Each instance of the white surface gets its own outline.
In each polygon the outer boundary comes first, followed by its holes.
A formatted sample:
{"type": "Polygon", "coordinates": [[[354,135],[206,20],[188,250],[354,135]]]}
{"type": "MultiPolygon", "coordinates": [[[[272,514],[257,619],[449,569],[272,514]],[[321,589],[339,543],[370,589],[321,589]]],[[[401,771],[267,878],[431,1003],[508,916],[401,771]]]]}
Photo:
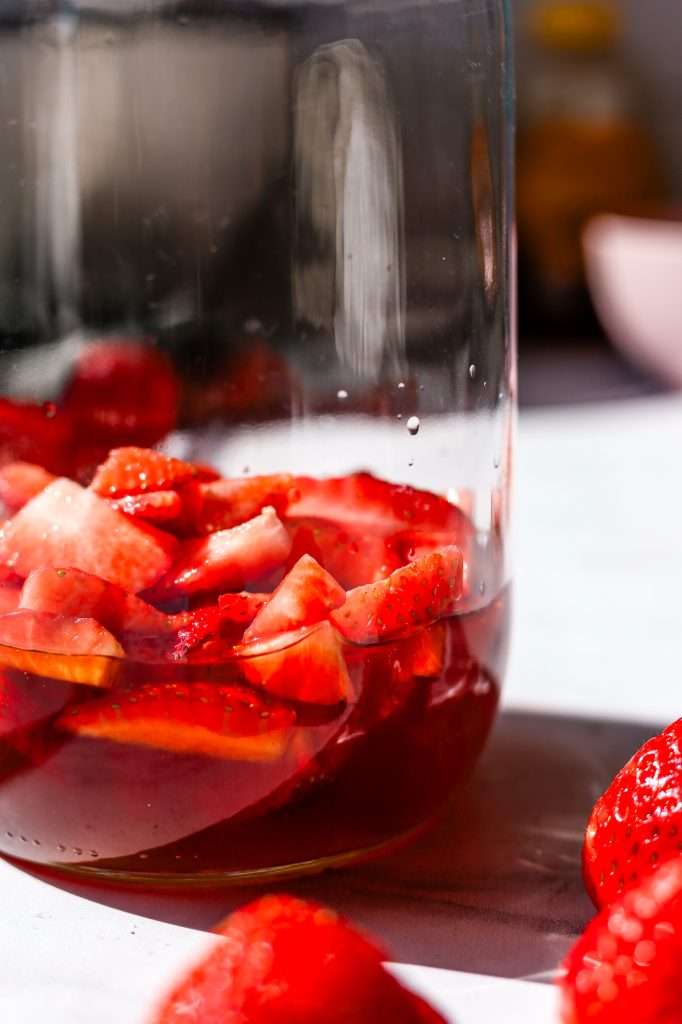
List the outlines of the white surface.
{"type": "MultiPolygon", "coordinates": [[[[517,606],[512,666],[505,697],[506,705],[656,722],[670,720],[682,710],[682,605],[679,594],[682,571],[682,400],[658,398],[612,406],[526,415],[521,423],[517,483],[517,606]]],[[[46,1008],[52,1024],[144,1024],[146,1011],[180,966],[193,958],[207,941],[205,934],[129,914],[71,895],[0,862],[0,1020],[9,1024],[43,1024],[46,1008]]],[[[551,1024],[554,993],[550,988],[421,969],[409,977],[453,1012],[456,1024],[551,1024]]]]}

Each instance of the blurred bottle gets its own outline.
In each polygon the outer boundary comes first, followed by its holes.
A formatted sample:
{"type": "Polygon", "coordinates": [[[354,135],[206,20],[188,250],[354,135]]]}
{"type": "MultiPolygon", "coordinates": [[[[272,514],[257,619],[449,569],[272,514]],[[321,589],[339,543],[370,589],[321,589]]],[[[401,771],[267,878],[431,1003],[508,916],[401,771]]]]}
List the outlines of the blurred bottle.
{"type": "Polygon", "coordinates": [[[647,106],[640,81],[619,52],[620,20],[616,9],[607,0],[538,0],[530,10],[519,76],[519,127],[517,167],[517,203],[521,270],[520,281],[521,325],[527,331],[549,333],[581,333],[595,325],[585,285],[581,243],[582,228],[592,216],[602,212],[627,212],[662,200],[664,190],[656,146],[647,126],[647,106]]]}

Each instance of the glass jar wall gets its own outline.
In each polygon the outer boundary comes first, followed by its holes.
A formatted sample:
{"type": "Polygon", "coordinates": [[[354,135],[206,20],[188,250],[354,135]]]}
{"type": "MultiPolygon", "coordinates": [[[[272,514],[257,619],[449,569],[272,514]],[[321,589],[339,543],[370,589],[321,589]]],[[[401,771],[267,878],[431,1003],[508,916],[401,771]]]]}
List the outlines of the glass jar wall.
{"type": "Polygon", "coordinates": [[[18,3],[2,14],[0,116],[5,126],[0,235],[0,492],[5,518],[0,541],[0,847],[9,856],[114,879],[194,884],[311,870],[377,852],[425,826],[472,767],[492,723],[504,670],[509,618],[508,528],[514,398],[511,242],[511,88],[506,11],[499,0],[301,4],[95,1],[72,4],[18,3]]]}

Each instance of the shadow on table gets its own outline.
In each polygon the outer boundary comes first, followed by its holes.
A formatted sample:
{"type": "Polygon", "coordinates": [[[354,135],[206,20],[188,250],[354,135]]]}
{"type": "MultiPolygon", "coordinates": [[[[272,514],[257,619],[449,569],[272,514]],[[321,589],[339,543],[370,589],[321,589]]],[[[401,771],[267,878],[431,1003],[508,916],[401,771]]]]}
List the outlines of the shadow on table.
{"type": "MultiPolygon", "coordinates": [[[[285,885],[286,889],[330,903],[381,939],[395,960],[506,977],[548,979],[593,911],[579,877],[582,831],[591,806],[617,770],[654,730],[649,726],[516,712],[501,714],[492,739],[472,781],[458,793],[440,824],[414,844],[377,862],[285,885]]],[[[117,890],[50,878],[50,883],[83,897],[148,917],[197,928],[211,928],[230,908],[254,896],[255,890],[196,891],[185,895],[117,890]]]]}

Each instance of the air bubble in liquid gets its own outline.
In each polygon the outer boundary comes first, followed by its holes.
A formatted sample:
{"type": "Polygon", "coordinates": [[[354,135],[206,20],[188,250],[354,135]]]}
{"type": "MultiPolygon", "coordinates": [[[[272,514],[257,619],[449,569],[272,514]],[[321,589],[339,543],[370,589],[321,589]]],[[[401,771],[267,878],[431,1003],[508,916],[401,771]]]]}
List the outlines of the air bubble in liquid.
{"type": "Polygon", "coordinates": [[[348,398],[348,393],[345,389],[341,389],[337,391],[337,398],[340,400],[344,400],[348,398]]]}
{"type": "Polygon", "coordinates": [[[406,385],[405,382],[401,381],[397,384],[398,389],[405,389],[406,385]]]}
{"type": "Polygon", "coordinates": [[[417,434],[420,428],[420,419],[416,416],[411,416],[407,421],[406,425],[409,433],[413,436],[417,434]]]}

